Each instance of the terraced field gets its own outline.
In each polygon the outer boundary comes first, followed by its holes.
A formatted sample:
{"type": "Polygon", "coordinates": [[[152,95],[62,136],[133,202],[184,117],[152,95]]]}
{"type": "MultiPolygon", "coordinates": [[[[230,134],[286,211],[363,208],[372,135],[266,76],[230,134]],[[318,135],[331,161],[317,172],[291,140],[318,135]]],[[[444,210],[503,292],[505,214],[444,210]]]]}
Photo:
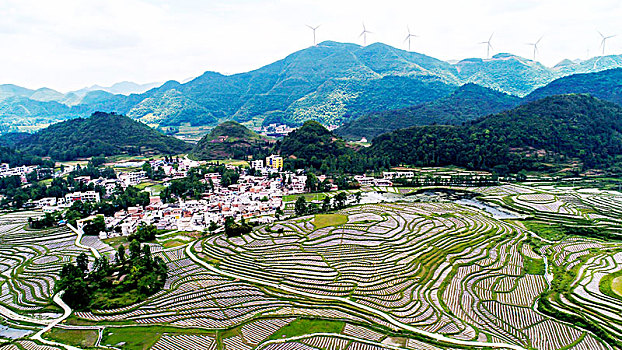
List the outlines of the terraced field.
{"type": "Polygon", "coordinates": [[[329,217],[299,217],[256,228],[251,234],[231,239],[218,235],[170,249],[152,245],[152,253],[168,262],[169,276],[164,289],[144,302],[121,309],[75,312],[40,339],[34,333],[61,316],[62,310],[52,299],[54,281],[63,262],[70,261],[82,251],[111,255],[112,249],[94,237],[84,237],[76,246],[76,234],[68,228],[32,232],[24,229],[25,218],[33,213],[3,215],[0,230],[1,313],[10,326],[34,329],[30,339],[23,338],[5,345],[17,349],[80,347],[75,340],[82,332],[99,335],[91,346],[131,349],[443,349],[468,348],[541,349],[619,349],[622,338],[622,300],[609,290],[622,266],[622,245],[614,239],[602,239],[620,232],[619,194],[564,188],[508,185],[467,190],[482,194],[484,200],[509,207],[523,219],[500,219],[476,207],[449,201],[401,202],[360,205],[344,209],[329,217]],[[596,231],[601,239],[587,237],[596,231]]]}

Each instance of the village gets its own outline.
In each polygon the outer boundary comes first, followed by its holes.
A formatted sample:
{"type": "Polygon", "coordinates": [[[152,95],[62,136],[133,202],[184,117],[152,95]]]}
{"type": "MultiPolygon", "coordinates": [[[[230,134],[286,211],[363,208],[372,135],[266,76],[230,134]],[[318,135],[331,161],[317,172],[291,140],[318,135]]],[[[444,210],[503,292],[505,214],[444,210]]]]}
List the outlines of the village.
{"type": "MultiPolygon", "coordinates": [[[[115,170],[116,178],[78,176],[73,179],[81,183],[105,188],[105,197],[96,191],[70,192],[61,197],[47,197],[29,202],[29,206],[40,210],[45,213],[61,212],[71,207],[74,202],[79,201],[95,204],[105,200],[107,196],[119,188],[126,189],[130,186],[139,186],[149,193],[149,204],[144,206],[132,206],[116,212],[111,216],[105,216],[106,230],[99,233],[100,239],[127,236],[135,232],[141,224],[154,225],[158,230],[194,232],[206,230],[211,224],[222,225],[227,217],[232,217],[237,221],[259,224],[271,223],[283,217],[287,207],[284,197],[301,194],[306,191],[307,176],[303,170],[283,171],[283,157],[272,155],[264,159],[249,161],[250,167],[230,164],[225,165],[226,169],[237,172],[240,176],[235,183],[225,184],[221,183],[222,175],[216,172],[205,174],[201,181],[210,184],[212,190],[203,193],[200,199],[185,199],[175,198],[174,202],[165,203],[153,186],[142,186],[151,181],[144,170],[140,170],[146,161],[154,172],[161,171],[165,176],[158,184],[159,189],[169,187],[172,181],[186,178],[191,169],[207,164],[187,158],[154,159],[141,162],[133,161],[121,161],[111,164],[115,170]]],[[[394,173],[385,173],[383,178],[360,176],[353,178],[362,186],[392,186],[391,179],[397,176],[412,177],[413,172],[394,173]]],[[[22,182],[27,183],[28,173],[38,171],[37,167],[11,169],[7,168],[3,171],[12,175],[19,172],[22,182]]],[[[61,177],[71,173],[77,166],[68,165],[55,173],[51,177],[61,177]]],[[[97,216],[91,216],[77,221],[78,230],[97,216]]],[[[331,191],[339,190],[332,180],[328,179],[331,191]]],[[[327,179],[325,175],[318,175],[317,180],[320,184],[327,179]]]]}

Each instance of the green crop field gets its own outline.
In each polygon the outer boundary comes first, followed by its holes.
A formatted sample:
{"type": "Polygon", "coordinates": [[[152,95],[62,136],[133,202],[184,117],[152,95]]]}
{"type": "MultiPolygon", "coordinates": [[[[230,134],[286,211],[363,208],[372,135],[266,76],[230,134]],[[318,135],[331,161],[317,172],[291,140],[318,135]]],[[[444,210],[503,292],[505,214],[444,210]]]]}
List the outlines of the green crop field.
{"type": "MultiPolygon", "coordinates": [[[[391,345],[401,349],[487,348],[492,349],[620,349],[622,321],[617,315],[622,311],[622,239],[619,235],[622,195],[614,192],[568,187],[511,184],[498,186],[466,188],[485,206],[494,205],[492,213],[472,204],[437,195],[428,201],[423,193],[396,201],[347,207],[330,214],[290,218],[255,227],[251,233],[229,239],[221,233],[202,238],[200,232],[169,232],[159,235],[150,253],[168,263],[168,280],[161,291],[136,304],[117,309],[72,311],[71,316],[42,337],[47,340],[84,348],[111,347],[122,349],[281,349],[376,349],[391,345]]],[[[61,266],[85,252],[94,261],[91,248],[112,259],[119,244],[128,244],[125,237],[102,240],[85,236],[77,246],[75,233],[65,226],[43,230],[24,230],[28,217],[43,213],[26,211],[0,214],[1,305],[25,317],[61,317],[60,308],[51,299],[61,266]]],[[[12,341],[20,349],[45,345],[31,335],[12,341]]],[[[44,326],[11,316],[14,322],[38,330],[44,326]]],[[[404,192],[396,188],[381,188],[393,198],[404,192]]],[[[53,349],[61,349],[60,345],[46,344],[53,349]]]]}

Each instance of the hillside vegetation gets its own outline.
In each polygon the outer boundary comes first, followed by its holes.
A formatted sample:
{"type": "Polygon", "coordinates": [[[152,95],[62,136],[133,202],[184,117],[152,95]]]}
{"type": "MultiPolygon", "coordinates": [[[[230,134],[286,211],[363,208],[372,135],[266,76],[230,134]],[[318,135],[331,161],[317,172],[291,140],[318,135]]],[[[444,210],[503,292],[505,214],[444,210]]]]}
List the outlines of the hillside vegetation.
{"type": "Polygon", "coordinates": [[[622,161],[622,107],[586,95],[563,95],[545,98],[497,115],[485,117],[466,126],[423,126],[399,130],[378,136],[368,151],[372,156],[388,158],[391,164],[408,164],[432,166],[453,164],[479,169],[496,169],[502,172],[538,167],[546,163],[556,163],[572,158],[580,160],[586,168],[613,167],[618,169],[622,161]]]}
{"type": "Polygon", "coordinates": [[[202,160],[228,159],[230,158],[243,159],[250,155],[256,154],[270,148],[272,144],[270,140],[260,135],[240,124],[233,121],[227,121],[212,129],[210,133],[199,140],[192,151],[193,155],[202,160]]]}
{"type": "Polygon", "coordinates": [[[107,156],[126,153],[139,154],[155,152],[159,153],[172,154],[183,152],[189,150],[189,145],[182,141],[165,135],[143,124],[124,116],[112,113],[104,113],[98,112],[87,118],[79,118],[51,125],[26,138],[22,139],[15,144],[16,149],[39,156],[46,156],[56,160],[70,160],[78,158],[103,155],[107,156]]]}
{"type": "Polygon", "coordinates": [[[395,130],[414,126],[435,124],[444,125],[459,125],[486,115],[498,113],[513,108],[521,102],[520,98],[486,88],[473,84],[464,84],[449,96],[430,102],[402,109],[379,112],[362,116],[351,122],[337,129],[336,133],[348,139],[358,139],[365,137],[370,140],[380,134],[395,130]]]}
{"type": "Polygon", "coordinates": [[[282,123],[301,125],[307,120],[315,120],[327,125],[331,124],[340,125],[363,115],[380,111],[405,108],[439,99],[448,95],[458,86],[469,82],[517,96],[524,96],[558,78],[578,73],[591,73],[622,66],[622,56],[597,57],[584,61],[564,61],[552,68],[546,67],[537,62],[510,54],[498,54],[489,59],[472,58],[450,63],[418,53],[401,50],[382,43],[375,43],[367,46],[327,41],[293,53],[282,59],[255,70],[239,74],[227,75],[209,71],[186,83],[169,81],[158,87],[136,94],[123,95],[110,93],[115,89],[84,90],[63,94],[50,89],[31,90],[12,85],[0,85],[0,132],[15,131],[17,126],[26,126],[88,116],[95,111],[117,112],[150,124],[165,126],[189,125],[193,126],[214,125],[219,121],[232,120],[257,124],[282,123]]]}
{"type": "Polygon", "coordinates": [[[549,96],[574,93],[578,93],[589,94],[595,97],[615,103],[622,106],[622,68],[618,68],[596,73],[578,74],[558,79],[543,87],[536,90],[526,97],[526,101],[534,101],[549,96]]]}

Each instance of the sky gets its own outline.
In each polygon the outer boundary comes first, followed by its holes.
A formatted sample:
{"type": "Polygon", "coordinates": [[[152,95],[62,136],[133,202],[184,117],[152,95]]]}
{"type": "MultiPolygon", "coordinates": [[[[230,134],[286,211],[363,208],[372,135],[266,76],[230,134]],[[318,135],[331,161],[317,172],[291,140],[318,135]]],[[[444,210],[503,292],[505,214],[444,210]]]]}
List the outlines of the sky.
{"type": "Polygon", "coordinates": [[[230,74],[256,69],[312,45],[312,31],[305,25],[320,26],[317,32],[318,42],[329,40],[362,44],[361,34],[363,21],[370,33],[368,43],[381,42],[406,50],[407,26],[417,37],[412,39],[412,50],[444,60],[453,60],[486,56],[486,46],[479,43],[488,39],[492,33],[492,54],[506,52],[532,58],[534,49],[527,44],[541,38],[537,60],[550,67],[564,59],[583,59],[601,54],[599,31],[606,35],[621,34],[607,41],[606,54],[622,54],[622,0],[383,0],[81,0],[0,0],[0,84],[10,83],[30,88],[47,87],[66,92],[95,84],[106,86],[122,81],[145,83],[172,80],[184,81],[210,70],[230,74]]]}

